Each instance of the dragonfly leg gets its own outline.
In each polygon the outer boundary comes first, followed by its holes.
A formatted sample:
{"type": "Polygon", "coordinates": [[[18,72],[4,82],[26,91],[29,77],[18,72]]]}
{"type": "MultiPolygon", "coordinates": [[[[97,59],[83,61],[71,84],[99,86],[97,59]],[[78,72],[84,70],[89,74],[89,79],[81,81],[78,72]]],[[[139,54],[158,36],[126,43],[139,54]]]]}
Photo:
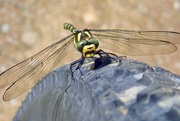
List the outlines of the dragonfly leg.
{"type": "Polygon", "coordinates": [[[109,55],[112,55],[116,57],[119,57],[117,55],[112,53],[106,52],[100,49],[101,50],[96,51],[96,55],[97,53],[101,58],[103,53],[105,55],[107,55],[105,56],[112,57],[109,55]]]}
{"type": "MultiPolygon", "coordinates": [[[[75,71],[81,67],[84,61],[84,59],[82,56],[81,58],[77,60],[70,64],[70,74],[73,81],[75,82],[75,79],[73,73],[75,71]],[[77,68],[76,66],[74,70],[73,71],[73,66],[76,64],[78,63],[77,68]]],[[[67,93],[68,89],[72,86],[70,84],[65,90],[66,93],[69,94],[67,93]]],[[[80,73],[82,74],[81,70],[80,73]]]]}
{"type": "MultiPolygon", "coordinates": [[[[117,59],[115,59],[120,57],[115,54],[114,53],[106,52],[100,49],[101,50],[96,51],[96,55],[97,54],[101,57],[102,57],[102,53],[103,54],[117,62],[117,59]],[[114,58],[115,56],[117,58],[114,58]],[[114,57],[112,57],[113,55],[114,57]]],[[[127,57],[125,56],[119,56],[125,58],[127,57]]]]}
{"type": "MultiPolygon", "coordinates": [[[[71,63],[70,67],[70,71],[72,79],[75,81],[75,79],[73,73],[75,71],[79,69],[79,67],[80,69],[84,61],[83,55],[81,58],[77,60],[72,63],[71,63]],[[74,70],[73,71],[73,66],[77,64],[78,62],[77,68],[76,66],[74,70]]],[[[82,74],[81,70],[80,73],[82,74]]]]}

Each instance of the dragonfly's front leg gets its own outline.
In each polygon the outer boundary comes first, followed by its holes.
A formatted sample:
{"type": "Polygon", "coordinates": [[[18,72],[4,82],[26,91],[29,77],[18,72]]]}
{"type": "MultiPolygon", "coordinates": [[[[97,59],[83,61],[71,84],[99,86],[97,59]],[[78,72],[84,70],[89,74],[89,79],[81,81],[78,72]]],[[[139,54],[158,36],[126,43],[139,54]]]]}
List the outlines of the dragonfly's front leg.
{"type": "MultiPolygon", "coordinates": [[[[74,74],[73,73],[80,68],[81,68],[82,65],[84,61],[83,55],[81,58],[77,60],[70,64],[70,74],[73,81],[75,81],[74,74]],[[73,66],[76,64],[78,63],[78,65],[73,71],[73,66]]],[[[71,86],[70,84],[65,90],[65,91],[68,95],[67,91],[71,86]]],[[[82,74],[81,70],[80,73],[82,74]]]]}
{"type": "MultiPolygon", "coordinates": [[[[74,74],[73,76],[74,71],[75,71],[81,68],[82,65],[84,61],[84,57],[82,56],[81,58],[77,60],[70,64],[70,71],[72,79],[75,81],[74,74]],[[77,67],[73,70],[73,66],[76,64],[78,63],[77,67]]],[[[82,74],[81,70],[80,73],[82,74]]]]}

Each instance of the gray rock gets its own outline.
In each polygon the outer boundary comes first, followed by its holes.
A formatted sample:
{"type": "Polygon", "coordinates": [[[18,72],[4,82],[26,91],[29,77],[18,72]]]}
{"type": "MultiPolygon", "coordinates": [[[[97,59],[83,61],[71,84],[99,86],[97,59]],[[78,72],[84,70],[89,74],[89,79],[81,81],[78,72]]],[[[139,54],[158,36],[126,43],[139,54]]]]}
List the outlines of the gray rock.
{"type": "Polygon", "coordinates": [[[34,88],[30,94],[29,93],[16,115],[13,121],[180,121],[180,93],[179,89],[180,80],[180,76],[173,74],[170,72],[159,67],[151,67],[150,65],[140,62],[126,59],[121,57],[117,58],[114,57],[110,58],[103,56],[104,57],[95,59],[94,69],[90,70],[87,64],[79,69],[75,70],[77,64],[73,68],[74,81],[72,78],[69,64],[54,71],[48,75],[38,84],[34,88]]]}

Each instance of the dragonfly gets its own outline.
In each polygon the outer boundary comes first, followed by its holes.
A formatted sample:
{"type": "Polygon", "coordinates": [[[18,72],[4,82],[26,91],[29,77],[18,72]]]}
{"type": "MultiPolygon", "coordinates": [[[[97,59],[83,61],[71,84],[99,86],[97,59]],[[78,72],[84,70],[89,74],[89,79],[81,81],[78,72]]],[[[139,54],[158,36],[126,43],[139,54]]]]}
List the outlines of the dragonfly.
{"type": "Polygon", "coordinates": [[[68,23],[64,23],[64,29],[71,31],[71,34],[60,40],[47,47],[36,54],[13,66],[8,69],[0,74],[0,88],[10,85],[6,90],[3,95],[3,100],[8,101],[13,99],[30,89],[34,87],[44,76],[56,69],[60,67],[61,61],[66,55],[76,50],[82,54],[81,59],[83,60],[87,58],[91,58],[98,54],[99,54],[98,48],[104,48],[112,51],[122,55],[137,56],[156,55],[174,53],[177,49],[177,44],[180,44],[180,33],[171,31],[136,31],[132,30],[110,29],[84,29],[80,30],[75,28],[72,24],[68,23]]]}

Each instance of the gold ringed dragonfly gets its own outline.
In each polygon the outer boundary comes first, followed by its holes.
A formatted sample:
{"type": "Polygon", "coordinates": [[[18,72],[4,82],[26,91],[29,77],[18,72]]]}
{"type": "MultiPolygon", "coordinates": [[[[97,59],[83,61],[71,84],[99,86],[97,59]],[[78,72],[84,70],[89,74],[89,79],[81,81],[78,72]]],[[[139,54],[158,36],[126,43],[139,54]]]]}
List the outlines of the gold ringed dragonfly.
{"type": "Polygon", "coordinates": [[[36,85],[38,81],[47,74],[59,67],[61,62],[62,58],[69,53],[74,50],[78,50],[82,55],[82,59],[93,57],[96,53],[98,48],[102,47],[113,51],[122,55],[139,55],[137,56],[145,55],[149,55],[166,54],[174,52],[177,50],[176,44],[180,44],[180,33],[171,31],[137,31],[114,29],[87,29],[79,30],[69,23],[64,23],[64,29],[70,30],[71,34],[49,46],[36,54],[25,60],[13,66],[0,74],[0,88],[10,85],[5,92],[3,96],[3,100],[6,101],[10,100],[20,95],[26,91],[30,89],[36,85]]]}

